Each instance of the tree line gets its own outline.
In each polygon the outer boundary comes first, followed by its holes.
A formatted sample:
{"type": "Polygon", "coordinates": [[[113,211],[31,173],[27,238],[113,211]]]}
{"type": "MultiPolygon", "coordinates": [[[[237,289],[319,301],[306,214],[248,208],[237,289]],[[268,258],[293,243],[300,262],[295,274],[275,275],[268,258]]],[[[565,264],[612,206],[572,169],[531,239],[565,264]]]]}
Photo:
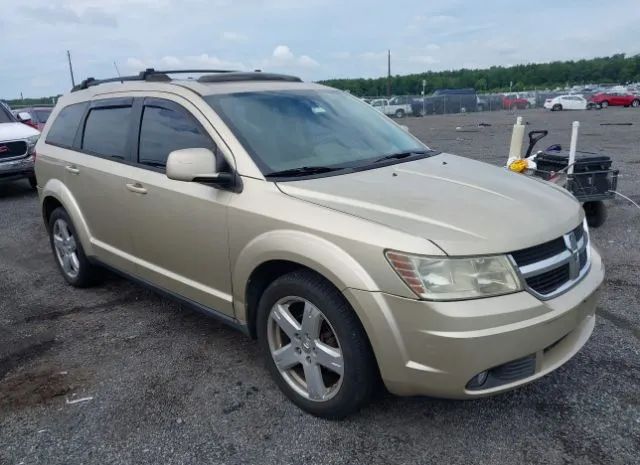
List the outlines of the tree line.
{"type": "MultiPolygon", "coordinates": [[[[624,53],[611,56],[573,61],[558,61],[547,63],[518,65],[509,67],[495,66],[485,69],[465,69],[446,71],[429,71],[422,73],[391,77],[392,94],[397,95],[411,94],[419,95],[422,90],[422,81],[426,80],[425,94],[440,88],[462,88],[473,87],[479,92],[496,92],[541,89],[550,89],[578,84],[611,83],[620,84],[640,81],[640,54],[628,57],[624,53]]],[[[387,77],[378,78],[331,79],[320,82],[326,85],[350,92],[358,96],[368,96],[387,95],[387,77]]]]}

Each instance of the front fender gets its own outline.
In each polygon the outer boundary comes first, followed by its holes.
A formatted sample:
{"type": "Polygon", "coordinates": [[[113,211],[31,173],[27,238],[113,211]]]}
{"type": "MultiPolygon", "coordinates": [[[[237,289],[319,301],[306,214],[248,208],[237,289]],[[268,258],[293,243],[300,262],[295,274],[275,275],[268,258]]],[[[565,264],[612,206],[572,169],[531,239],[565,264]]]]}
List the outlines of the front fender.
{"type": "Polygon", "coordinates": [[[236,317],[241,321],[246,321],[246,307],[245,303],[246,289],[251,273],[263,263],[274,260],[286,260],[303,265],[317,272],[333,283],[340,291],[350,288],[373,291],[378,289],[373,279],[357,261],[344,250],[328,240],[304,232],[292,230],[275,230],[260,235],[247,244],[239,254],[232,270],[233,289],[236,317]]]}
{"type": "Polygon", "coordinates": [[[91,234],[87,224],[73,195],[63,182],[56,178],[52,178],[47,181],[40,191],[40,197],[41,209],[44,219],[44,206],[47,198],[54,198],[61,204],[71,218],[77,234],[84,251],[87,256],[92,256],[94,254],[90,238],[91,234]]]}

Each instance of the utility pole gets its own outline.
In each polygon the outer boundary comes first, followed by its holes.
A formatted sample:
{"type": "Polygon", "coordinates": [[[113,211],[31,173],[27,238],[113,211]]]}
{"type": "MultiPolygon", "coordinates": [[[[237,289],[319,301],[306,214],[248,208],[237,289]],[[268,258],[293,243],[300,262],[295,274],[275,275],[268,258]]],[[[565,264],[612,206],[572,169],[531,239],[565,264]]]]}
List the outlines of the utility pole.
{"type": "Polygon", "coordinates": [[[387,84],[387,96],[390,97],[391,95],[391,57],[390,50],[388,50],[388,65],[387,84]]]}
{"type": "Polygon", "coordinates": [[[70,75],[71,77],[72,87],[75,87],[75,82],[72,65],[70,52],[71,51],[67,50],[67,54],[69,67],[70,75]]]}

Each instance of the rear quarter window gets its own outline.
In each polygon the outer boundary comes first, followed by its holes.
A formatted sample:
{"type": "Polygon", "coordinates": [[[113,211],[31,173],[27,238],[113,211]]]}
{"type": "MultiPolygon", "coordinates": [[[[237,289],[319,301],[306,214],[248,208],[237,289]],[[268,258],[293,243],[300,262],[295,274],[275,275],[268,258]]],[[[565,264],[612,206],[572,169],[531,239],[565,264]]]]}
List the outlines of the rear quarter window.
{"type": "Polygon", "coordinates": [[[74,140],[82,118],[88,103],[81,103],[79,104],[73,104],[63,108],[53,122],[51,127],[47,135],[45,143],[65,147],[73,147],[74,140]]]}

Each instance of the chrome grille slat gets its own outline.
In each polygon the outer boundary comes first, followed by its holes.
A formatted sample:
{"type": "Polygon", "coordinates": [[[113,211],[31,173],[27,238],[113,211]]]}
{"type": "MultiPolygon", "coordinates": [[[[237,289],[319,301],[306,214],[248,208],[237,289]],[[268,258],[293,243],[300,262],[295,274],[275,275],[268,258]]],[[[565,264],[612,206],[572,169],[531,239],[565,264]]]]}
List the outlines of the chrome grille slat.
{"type": "Polygon", "coordinates": [[[561,237],[543,244],[511,253],[512,262],[517,266],[519,274],[526,286],[526,290],[542,300],[550,299],[557,296],[571,288],[581,280],[588,271],[590,265],[589,240],[584,224],[582,224],[561,237]],[[531,261],[531,257],[538,257],[537,261],[531,261]],[[562,241],[563,247],[559,246],[562,241]],[[551,250],[555,253],[550,255],[551,250]]]}

